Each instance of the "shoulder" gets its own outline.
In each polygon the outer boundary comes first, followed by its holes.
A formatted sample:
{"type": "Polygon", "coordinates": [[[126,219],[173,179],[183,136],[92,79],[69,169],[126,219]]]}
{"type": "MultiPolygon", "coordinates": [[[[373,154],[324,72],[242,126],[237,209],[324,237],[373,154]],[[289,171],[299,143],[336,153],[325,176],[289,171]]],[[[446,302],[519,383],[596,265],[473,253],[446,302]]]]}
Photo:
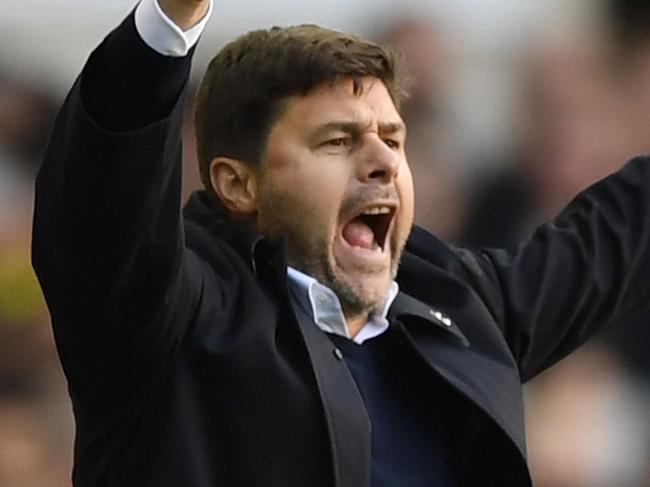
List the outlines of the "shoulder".
{"type": "Polygon", "coordinates": [[[424,228],[414,225],[406,245],[401,265],[407,269],[415,268],[419,265],[428,264],[453,275],[459,278],[465,279],[475,274],[481,275],[485,274],[482,263],[481,252],[476,250],[460,247],[444,242],[424,228]]]}
{"type": "Polygon", "coordinates": [[[479,249],[465,248],[446,243],[428,231],[418,226],[414,226],[402,257],[397,279],[401,289],[428,302],[427,296],[431,294],[452,293],[464,294],[468,291],[478,297],[491,311],[494,316],[498,316],[502,302],[500,287],[494,271],[491,259],[487,253],[479,249]]]}

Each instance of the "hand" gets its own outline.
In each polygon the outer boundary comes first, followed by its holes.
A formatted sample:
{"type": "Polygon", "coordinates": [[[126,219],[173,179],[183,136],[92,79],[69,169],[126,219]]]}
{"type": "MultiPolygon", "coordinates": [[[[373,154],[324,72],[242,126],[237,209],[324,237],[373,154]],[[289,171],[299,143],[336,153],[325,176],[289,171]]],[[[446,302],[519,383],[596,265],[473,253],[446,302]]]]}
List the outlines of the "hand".
{"type": "Polygon", "coordinates": [[[208,11],[210,0],[158,0],[160,6],[167,16],[179,27],[183,30],[188,30],[199,22],[208,11]]]}

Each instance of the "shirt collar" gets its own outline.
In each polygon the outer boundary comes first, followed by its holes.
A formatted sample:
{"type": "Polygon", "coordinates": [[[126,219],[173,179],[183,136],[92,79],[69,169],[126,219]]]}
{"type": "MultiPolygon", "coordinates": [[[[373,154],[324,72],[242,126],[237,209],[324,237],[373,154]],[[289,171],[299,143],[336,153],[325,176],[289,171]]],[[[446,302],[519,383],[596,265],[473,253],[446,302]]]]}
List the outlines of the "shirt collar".
{"type": "Polygon", "coordinates": [[[375,312],[370,315],[368,320],[354,337],[350,337],[349,329],[338,296],[328,287],[322,284],[312,277],[292,267],[287,267],[287,274],[290,288],[294,297],[300,305],[304,307],[315,323],[321,330],[351,339],[356,343],[360,344],[369,339],[380,335],[388,329],[389,323],[387,316],[390,307],[398,293],[399,289],[397,282],[392,281],[381,311],[375,312]]]}

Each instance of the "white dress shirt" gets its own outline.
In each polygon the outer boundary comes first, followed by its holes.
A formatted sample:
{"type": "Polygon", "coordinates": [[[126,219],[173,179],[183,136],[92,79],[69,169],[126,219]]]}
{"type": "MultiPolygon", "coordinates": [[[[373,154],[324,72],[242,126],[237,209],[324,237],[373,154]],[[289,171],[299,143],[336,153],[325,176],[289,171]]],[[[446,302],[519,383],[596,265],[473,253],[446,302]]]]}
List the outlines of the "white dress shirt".
{"type": "Polygon", "coordinates": [[[388,293],[381,310],[371,314],[368,320],[354,337],[351,337],[348,325],[343,313],[339,298],[330,288],[322,284],[315,279],[289,266],[287,272],[289,284],[294,300],[305,309],[316,325],[323,331],[349,338],[358,344],[382,334],[388,329],[389,325],[387,317],[388,311],[398,293],[399,289],[397,282],[393,281],[390,286],[388,293]]]}
{"type": "Polygon", "coordinates": [[[181,57],[186,55],[197,42],[211,15],[214,3],[210,0],[208,11],[200,22],[185,32],[168,18],[156,0],[142,0],[137,7],[135,13],[135,25],[140,36],[147,45],[161,54],[174,57],[181,57]]]}

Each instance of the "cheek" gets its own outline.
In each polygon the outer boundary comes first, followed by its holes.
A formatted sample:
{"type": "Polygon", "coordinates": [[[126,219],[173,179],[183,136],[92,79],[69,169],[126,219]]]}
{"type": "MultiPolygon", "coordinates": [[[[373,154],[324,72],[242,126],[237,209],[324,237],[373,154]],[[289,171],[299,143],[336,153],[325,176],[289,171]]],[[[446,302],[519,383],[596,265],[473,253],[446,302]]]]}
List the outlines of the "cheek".
{"type": "Polygon", "coordinates": [[[302,226],[328,225],[337,221],[341,203],[348,186],[350,177],[350,167],[345,159],[318,156],[302,144],[291,144],[285,143],[281,146],[276,143],[267,155],[265,167],[265,183],[273,187],[275,195],[286,199],[286,203],[291,204],[290,210],[294,218],[299,219],[302,226]]]}
{"type": "Polygon", "coordinates": [[[304,212],[305,218],[309,215],[318,216],[319,220],[330,217],[337,218],[343,196],[347,190],[348,178],[344,172],[333,168],[329,170],[319,160],[301,167],[294,167],[292,171],[285,175],[281,183],[283,191],[290,195],[297,206],[295,210],[304,212]]]}
{"type": "Polygon", "coordinates": [[[270,169],[261,188],[259,218],[263,227],[265,222],[274,221],[275,225],[302,231],[308,231],[315,235],[329,234],[338,220],[339,209],[346,186],[346,182],[341,176],[333,172],[321,171],[313,171],[309,168],[294,165],[286,170],[270,169]]]}

